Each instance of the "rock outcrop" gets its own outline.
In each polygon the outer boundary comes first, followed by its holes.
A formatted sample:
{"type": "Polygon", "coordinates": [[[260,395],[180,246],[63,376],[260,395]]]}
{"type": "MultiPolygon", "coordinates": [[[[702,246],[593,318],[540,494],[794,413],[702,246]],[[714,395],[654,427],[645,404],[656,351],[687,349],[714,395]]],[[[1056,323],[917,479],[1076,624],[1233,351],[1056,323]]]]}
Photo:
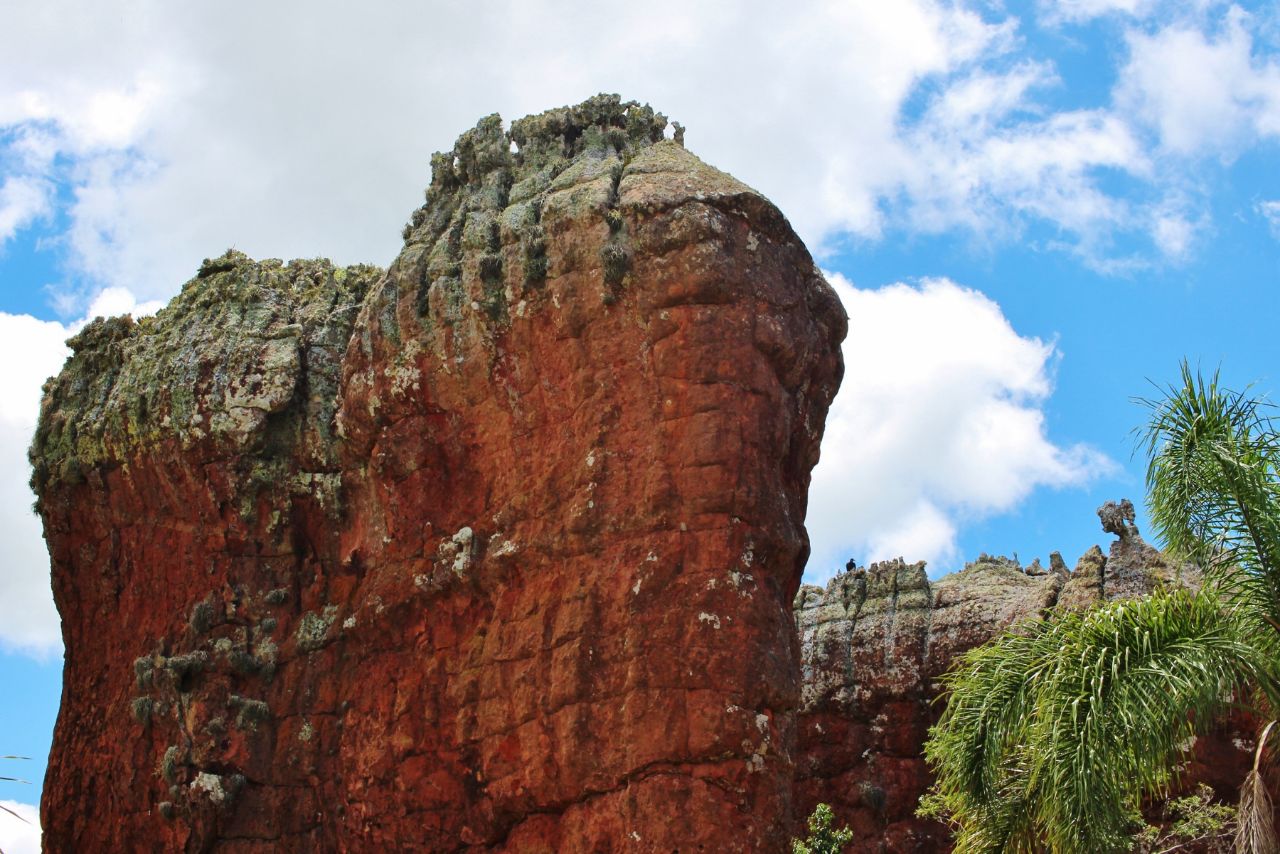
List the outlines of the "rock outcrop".
{"type": "MultiPolygon", "coordinates": [[[[1106,555],[1095,545],[1069,574],[1057,552],[1046,571],[1036,562],[1024,569],[1016,560],[983,555],[959,572],[928,582],[923,563],[885,562],[837,575],[823,588],[805,585],[794,602],[803,666],[802,704],[797,723],[800,741],[797,780],[798,813],[820,802],[831,803],[838,817],[856,831],[850,852],[932,852],[949,850],[949,833],[941,825],[915,817],[918,801],[932,781],[921,751],[929,729],[939,716],[939,680],[959,655],[1022,621],[1042,618],[1054,609],[1075,608],[1145,594],[1162,585],[1200,585],[1198,569],[1176,563],[1142,540],[1134,524],[1131,503],[1106,503],[1098,512],[1105,530],[1118,536],[1106,555]]],[[[1228,798],[1243,778],[1254,742],[1249,720],[1232,720],[1215,735],[1200,739],[1187,779],[1209,782],[1228,798]]]]}
{"type": "Polygon", "coordinates": [[[64,693],[41,807],[48,850],[780,851],[793,828],[794,724],[801,680],[790,606],[806,556],[805,499],[827,409],[840,379],[844,312],[783,216],[765,198],[662,137],[666,119],[644,106],[607,96],[512,123],[490,116],[432,162],[432,184],[390,269],[253,261],[234,252],[210,261],[154,319],[96,321],[74,339],[71,360],[47,388],[32,457],[67,652],[64,693]]]}

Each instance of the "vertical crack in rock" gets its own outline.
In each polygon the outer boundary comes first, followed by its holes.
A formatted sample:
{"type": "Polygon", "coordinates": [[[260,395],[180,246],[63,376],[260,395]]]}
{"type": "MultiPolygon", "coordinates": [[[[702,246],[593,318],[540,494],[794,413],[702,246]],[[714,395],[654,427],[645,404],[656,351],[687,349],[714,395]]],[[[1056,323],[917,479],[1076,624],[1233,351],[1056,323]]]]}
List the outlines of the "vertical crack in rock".
{"type": "Polygon", "coordinates": [[[432,161],[431,188],[405,229],[403,250],[386,271],[316,262],[255,262],[235,252],[210,261],[154,319],[96,321],[75,339],[69,364],[47,387],[32,457],[67,649],[65,687],[42,808],[51,850],[513,850],[781,850],[790,834],[800,675],[790,606],[809,547],[802,522],[826,412],[842,374],[843,309],[783,216],[762,196],[663,137],[667,119],[642,104],[601,96],[510,124],[490,115],[432,161]]]}

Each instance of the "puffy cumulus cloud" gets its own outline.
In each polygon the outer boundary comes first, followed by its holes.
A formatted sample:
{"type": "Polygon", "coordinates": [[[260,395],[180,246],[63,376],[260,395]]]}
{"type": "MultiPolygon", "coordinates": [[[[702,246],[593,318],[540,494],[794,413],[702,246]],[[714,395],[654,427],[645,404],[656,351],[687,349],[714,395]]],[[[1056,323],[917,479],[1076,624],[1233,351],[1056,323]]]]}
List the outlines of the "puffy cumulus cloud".
{"type": "MultiPolygon", "coordinates": [[[[1100,232],[1119,227],[1150,231],[1151,216],[1130,209],[1106,190],[1105,175],[1116,170],[1146,180],[1150,166],[1121,119],[1099,108],[1054,112],[1039,96],[1057,83],[1052,66],[1028,57],[1017,19],[988,4],[932,0],[711,4],[663,0],[620,8],[586,1],[489,0],[465,5],[380,2],[359,9],[311,2],[184,4],[137,0],[127,14],[86,0],[51,0],[14,9],[0,37],[0,128],[43,128],[59,154],[56,179],[70,189],[66,241],[71,273],[97,284],[125,285],[145,299],[171,294],[204,257],[234,246],[253,255],[387,262],[398,248],[400,224],[421,199],[431,151],[443,149],[482,112],[499,111],[509,119],[604,90],[649,100],[690,127],[689,143],[702,157],[755,185],[781,205],[810,245],[833,247],[845,236],[874,239],[889,231],[965,229],[997,239],[1013,238],[1022,222],[1048,222],[1067,245],[1093,252],[1100,232]]],[[[11,231],[40,213],[29,185],[15,185],[11,231]]]]}
{"type": "Polygon", "coordinates": [[[42,837],[38,807],[9,800],[1,800],[0,806],[0,834],[0,849],[9,854],[40,854],[42,837]]]}
{"type": "Polygon", "coordinates": [[[902,177],[908,191],[903,208],[915,230],[937,232],[963,225],[989,239],[1015,236],[1026,222],[1049,221],[1075,237],[1077,249],[1086,254],[1094,253],[1115,231],[1141,229],[1140,218],[1130,203],[1101,189],[1097,179],[1100,170],[1113,170],[1141,178],[1149,175],[1152,167],[1141,145],[1125,122],[1104,110],[1074,110],[1037,117],[1032,91],[1059,83],[1048,65],[1025,63],[1001,75],[973,73],[936,97],[918,123],[905,132],[905,139],[916,155],[902,177]]]}
{"type": "Polygon", "coordinates": [[[58,651],[61,642],[59,622],[51,597],[48,556],[39,521],[32,509],[34,498],[28,485],[31,470],[25,455],[33,434],[43,381],[59,370],[68,353],[63,343],[70,331],[60,323],[40,321],[29,316],[0,314],[0,358],[5,358],[6,370],[0,373],[0,538],[3,542],[5,570],[0,576],[0,646],[42,656],[58,651]]]}
{"type": "Polygon", "coordinates": [[[1151,32],[1135,28],[1128,35],[1130,56],[1120,75],[1115,95],[1118,109],[1134,116],[1152,130],[1165,152],[1184,157],[1211,155],[1229,159],[1260,139],[1280,138],[1280,61],[1273,51],[1269,54],[1256,43],[1253,30],[1257,22],[1237,6],[1232,6],[1208,24],[1196,19],[1178,19],[1151,32]]]}
{"type": "Polygon", "coordinates": [[[103,291],[95,298],[85,319],[67,325],[28,316],[0,313],[0,362],[7,366],[0,374],[0,541],[3,545],[4,572],[0,574],[0,647],[41,658],[59,651],[61,642],[59,619],[52,602],[49,573],[49,560],[38,518],[32,510],[34,499],[29,487],[30,469],[26,454],[34,432],[43,382],[58,372],[69,353],[64,343],[88,318],[129,313],[139,316],[158,310],[158,302],[139,304],[127,290],[115,288],[103,291]]]}
{"type": "Polygon", "coordinates": [[[76,0],[56,0],[60,14],[24,9],[0,41],[0,67],[13,66],[17,94],[0,102],[0,123],[53,122],[83,162],[68,179],[76,188],[69,245],[79,269],[100,281],[131,286],[145,297],[170,293],[200,258],[233,245],[254,255],[315,256],[387,262],[397,249],[399,226],[421,198],[430,152],[445,148],[483,112],[500,111],[509,119],[605,90],[648,99],[689,124],[701,155],[753,182],[783,205],[811,241],[839,228],[869,235],[880,227],[881,179],[903,154],[892,144],[900,106],[922,79],[975,62],[1008,38],[1010,24],[985,22],[975,11],[930,0],[894,4],[807,2],[794,9],[761,2],[700,7],[671,0],[631,7],[496,0],[457,7],[406,3],[375,4],[354,15],[336,6],[292,1],[269,6],[240,2],[183,8],[141,0],[124,20],[76,0]],[[43,59],[31,41],[74,59],[43,59]],[[68,32],[57,21],[77,20],[68,32]]]}
{"type": "Polygon", "coordinates": [[[810,575],[824,581],[852,555],[861,562],[899,556],[930,561],[937,570],[956,558],[956,533],[963,522],[1010,509],[1036,488],[1078,485],[1112,467],[1108,458],[1083,445],[1059,446],[1048,437],[1042,408],[1052,389],[1053,344],[1018,335],[995,303],[980,293],[942,278],[863,291],[838,274],[829,276],[850,317],[849,335],[842,348],[847,372],[829,416],[820,461],[813,475],[807,524],[813,544],[810,575]]]}

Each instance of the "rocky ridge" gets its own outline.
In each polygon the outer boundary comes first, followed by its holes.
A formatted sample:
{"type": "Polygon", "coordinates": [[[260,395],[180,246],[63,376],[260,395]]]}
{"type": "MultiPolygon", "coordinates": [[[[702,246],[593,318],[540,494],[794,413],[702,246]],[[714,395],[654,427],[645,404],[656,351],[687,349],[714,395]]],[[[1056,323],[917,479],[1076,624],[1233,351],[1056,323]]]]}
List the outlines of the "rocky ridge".
{"type": "MultiPolygon", "coordinates": [[[[918,801],[932,781],[921,751],[929,729],[938,717],[939,678],[961,654],[1022,621],[1040,619],[1057,609],[1074,609],[1148,593],[1160,586],[1199,586],[1202,577],[1195,566],[1179,564],[1145,542],[1134,525],[1134,507],[1126,500],[1106,503],[1098,512],[1105,531],[1117,536],[1106,555],[1094,545],[1069,572],[1059,553],[1053,553],[1047,570],[1037,560],[1025,568],[1015,559],[983,555],[960,571],[930,582],[923,563],[888,561],[836,575],[824,588],[806,585],[796,595],[794,606],[802,660],[802,699],[796,723],[799,732],[796,795],[801,812],[826,801],[856,833],[849,852],[929,852],[949,850],[949,835],[944,826],[915,817],[918,801]]],[[[1230,799],[1243,777],[1254,741],[1249,721],[1229,721],[1219,733],[1200,740],[1187,779],[1208,782],[1230,799]]]]}
{"type": "MultiPolygon", "coordinates": [[[[784,218],[765,198],[689,154],[650,108],[606,96],[511,123],[489,116],[434,160],[426,204],[410,217],[403,251],[389,268],[254,260],[234,251],[209,261],[156,318],[97,320],[75,338],[67,368],[48,384],[32,458],[67,651],[64,694],[42,809],[48,850],[228,851],[311,850],[560,851],[782,850],[816,800],[829,800],[858,833],[857,851],[941,851],[946,836],[913,813],[929,777],[918,752],[935,713],[936,679],[960,653],[1024,618],[1142,592],[1190,575],[1141,541],[1123,501],[1103,514],[1116,543],[1083,555],[1074,571],[984,556],[957,574],[929,583],[922,564],[881,563],[796,592],[808,548],[802,518],[825,413],[840,378],[844,313],[784,218]]],[[[1239,758],[1229,738],[1202,749],[1201,779],[1239,758]]]]}
{"type": "Polygon", "coordinates": [[[68,365],[47,386],[32,457],[67,651],[63,698],[41,808],[49,850],[221,851],[314,850],[561,851],[780,850],[791,832],[799,669],[790,606],[808,550],[803,524],[809,475],[839,378],[845,315],[802,244],[771,202],[663,137],[666,119],[645,106],[603,96],[511,123],[489,116],[433,160],[431,189],[406,228],[404,249],[387,270],[253,260],[233,252],[210,261],[154,319],[95,321],[76,338],[68,365]]]}

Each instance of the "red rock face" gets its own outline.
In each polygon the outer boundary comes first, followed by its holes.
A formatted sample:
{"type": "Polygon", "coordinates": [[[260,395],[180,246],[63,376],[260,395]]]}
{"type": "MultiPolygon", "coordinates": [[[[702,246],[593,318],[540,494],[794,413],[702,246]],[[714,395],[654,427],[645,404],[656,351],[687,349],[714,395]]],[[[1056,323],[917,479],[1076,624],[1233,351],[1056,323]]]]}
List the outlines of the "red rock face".
{"type": "Polygon", "coordinates": [[[612,98],[502,125],[491,116],[436,162],[428,202],[406,230],[406,248],[387,272],[309,262],[282,267],[232,254],[211,262],[155,320],[93,324],[79,337],[71,363],[49,387],[33,457],[67,650],[65,687],[42,808],[48,850],[782,851],[793,827],[792,786],[800,673],[790,606],[807,553],[804,502],[827,408],[840,378],[844,313],[785,220],[765,199],[660,136],[664,118],[612,98]]]}

